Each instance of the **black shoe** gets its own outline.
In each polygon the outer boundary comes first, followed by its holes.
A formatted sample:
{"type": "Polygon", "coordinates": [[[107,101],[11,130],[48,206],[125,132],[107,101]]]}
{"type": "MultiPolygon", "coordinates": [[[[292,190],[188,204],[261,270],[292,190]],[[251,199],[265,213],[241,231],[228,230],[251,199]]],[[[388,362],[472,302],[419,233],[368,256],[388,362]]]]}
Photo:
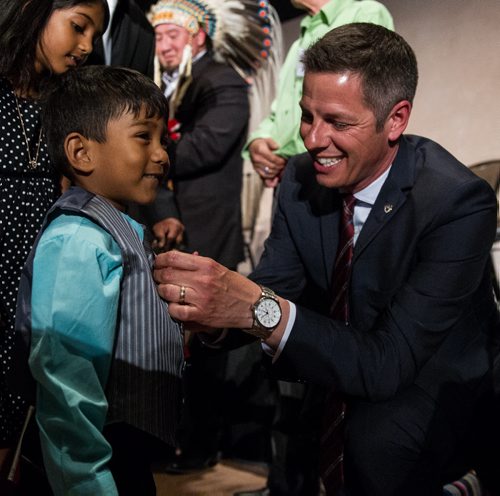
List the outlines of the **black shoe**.
{"type": "Polygon", "coordinates": [[[208,458],[203,459],[195,458],[184,458],[181,456],[176,460],[169,463],[165,466],[164,471],[169,474],[177,475],[182,474],[188,474],[201,471],[206,470],[216,465],[219,461],[219,455],[215,455],[208,458]]]}
{"type": "Polygon", "coordinates": [[[265,487],[260,489],[254,490],[244,491],[240,491],[233,493],[233,496],[270,496],[270,492],[269,488],[265,487]]]}

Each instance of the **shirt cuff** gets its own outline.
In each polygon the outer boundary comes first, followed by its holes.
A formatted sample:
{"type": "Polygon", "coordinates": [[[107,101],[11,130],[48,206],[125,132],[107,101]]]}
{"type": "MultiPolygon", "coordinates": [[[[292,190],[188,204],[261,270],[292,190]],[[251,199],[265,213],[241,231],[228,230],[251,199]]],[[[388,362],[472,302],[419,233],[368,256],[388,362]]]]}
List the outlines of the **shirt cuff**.
{"type": "Polygon", "coordinates": [[[276,350],[273,349],[262,341],[262,348],[265,353],[273,358],[271,363],[275,363],[279,357],[283,349],[286,344],[296,319],[296,305],[288,300],[289,306],[289,314],[287,323],[285,329],[284,333],[276,350]]]}
{"type": "Polygon", "coordinates": [[[118,492],[116,486],[113,476],[109,470],[106,470],[99,474],[92,480],[65,489],[64,494],[71,496],[92,496],[98,494],[105,494],[108,496],[118,496],[118,492]]]}

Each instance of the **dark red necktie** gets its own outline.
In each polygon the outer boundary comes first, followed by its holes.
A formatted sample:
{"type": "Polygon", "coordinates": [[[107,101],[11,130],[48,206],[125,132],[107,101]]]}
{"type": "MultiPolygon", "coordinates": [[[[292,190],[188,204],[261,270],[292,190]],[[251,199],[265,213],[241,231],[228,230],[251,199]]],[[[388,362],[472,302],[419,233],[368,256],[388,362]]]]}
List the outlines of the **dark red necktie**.
{"type": "Polygon", "coordinates": [[[333,274],[332,289],[332,304],[330,310],[330,314],[334,319],[343,320],[347,323],[349,318],[348,310],[348,288],[353,250],[354,231],[353,216],[355,198],[351,193],[343,196],[341,216],[339,230],[339,243],[336,256],[333,274]]]}
{"type": "MultiPolygon", "coordinates": [[[[321,440],[320,467],[323,482],[328,496],[335,496],[343,485],[343,457],[345,405],[342,394],[332,391],[327,398],[323,421],[323,428],[321,440]]],[[[343,196],[342,209],[339,230],[339,243],[333,272],[331,316],[335,319],[344,321],[347,325],[349,319],[349,285],[353,248],[354,232],[353,217],[354,205],[356,200],[352,194],[343,196]]]]}

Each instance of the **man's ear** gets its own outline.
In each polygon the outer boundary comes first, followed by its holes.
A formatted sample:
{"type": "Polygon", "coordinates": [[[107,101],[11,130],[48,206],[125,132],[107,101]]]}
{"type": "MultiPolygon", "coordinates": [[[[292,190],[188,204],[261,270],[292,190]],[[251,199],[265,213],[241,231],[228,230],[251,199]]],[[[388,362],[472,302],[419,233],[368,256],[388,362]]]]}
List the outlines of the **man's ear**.
{"type": "Polygon", "coordinates": [[[199,29],[197,33],[193,36],[192,43],[192,44],[195,48],[195,52],[198,53],[205,46],[207,34],[201,29],[199,29]]]}
{"type": "Polygon", "coordinates": [[[89,175],[94,169],[94,164],[89,153],[89,141],[80,134],[75,132],[73,132],[67,136],[64,143],[64,147],[68,162],[77,174],[89,175]]]}
{"type": "Polygon", "coordinates": [[[410,115],[411,113],[412,105],[408,100],[403,100],[394,105],[394,106],[390,113],[386,123],[389,132],[388,137],[390,141],[394,142],[398,140],[405,130],[408,124],[410,115]]]}

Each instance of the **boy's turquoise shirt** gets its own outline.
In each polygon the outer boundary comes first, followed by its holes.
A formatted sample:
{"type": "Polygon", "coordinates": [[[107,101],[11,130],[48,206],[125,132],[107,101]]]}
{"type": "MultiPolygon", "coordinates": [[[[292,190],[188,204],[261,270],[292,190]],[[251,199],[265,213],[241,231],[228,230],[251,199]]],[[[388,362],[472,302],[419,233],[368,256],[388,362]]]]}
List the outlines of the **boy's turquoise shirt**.
{"type": "MultiPolygon", "coordinates": [[[[84,216],[61,214],[53,220],[43,233],[37,248],[33,265],[32,308],[32,337],[30,359],[30,370],[39,384],[37,396],[36,417],[39,425],[45,464],[55,495],[118,495],[117,490],[107,464],[111,456],[111,448],[102,434],[108,406],[104,391],[113,355],[123,268],[120,248],[109,233],[84,216]]],[[[142,226],[123,214],[142,240],[144,235],[142,226]]]]}

